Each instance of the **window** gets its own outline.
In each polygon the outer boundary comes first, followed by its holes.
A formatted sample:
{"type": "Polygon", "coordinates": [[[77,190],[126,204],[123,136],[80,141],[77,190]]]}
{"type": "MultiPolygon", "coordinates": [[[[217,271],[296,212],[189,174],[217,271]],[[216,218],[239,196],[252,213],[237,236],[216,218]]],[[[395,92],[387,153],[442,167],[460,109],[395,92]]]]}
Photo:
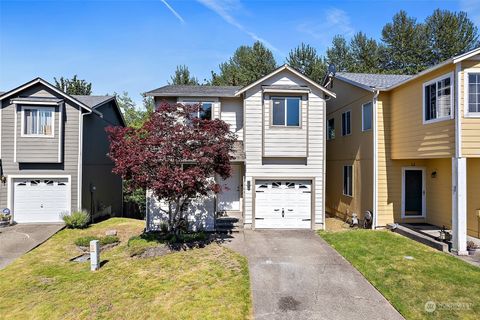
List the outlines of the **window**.
{"type": "Polygon", "coordinates": [[[332,118],[328,120],[327,125],[327,140],[333,140],[335,137],[335,123],[334,118],[332,118]]]}
{"type": "Polygon", "coordinates": [[[451,109],[453,96],[452,95],[452,87],[451,74],[431,81],[424,84],[424,121],[427,122],[438,120],[451,118],[451,109]]]}
{"type": "Polygon", "coordinates": [[[468,73],[468,113],[480,113],[480,73],[468,73]]]}
{"type": "Polygon", "coordinates": [[[37,108],[31,107],[22,107],[23,120],[22,124],[23,128],[22,131],[22,135],[27,136],[43,136],[54,137],[54,108],[38,107],[37,108]]]}
{"type": "Polygon", "coordinates": [[[343,167],[343,193],[344,195],[352,197],[353,193],[353,166],[349,165],[343,167]]]}
{"type": "Polygon", "coordinates": [[[362,131],[367,131],[372,129],[372,102],[368,102],[368,103],[362,105],[362,131]]]}
{"type": "Polygon", "coordinates": [[[212,111],[213,103],[211,102],[187,102],[184,104],[191,105],[199,105],[200,103],[200,109],[192,114],[192,117],[197,118],[204,120],[211,120],[212,118],[212,111]]]}
{"type": "Polygon", "coordinates": [[[347,112],[342,113],[342,136],[345,136],[351,134],[351,111],[347,111],[347,112]]]}
{"type": "Polygon", "coordinates": [[[297,97],[272,97],[272,126],[300,127],[300,114],[301,98],[297,97]]]}

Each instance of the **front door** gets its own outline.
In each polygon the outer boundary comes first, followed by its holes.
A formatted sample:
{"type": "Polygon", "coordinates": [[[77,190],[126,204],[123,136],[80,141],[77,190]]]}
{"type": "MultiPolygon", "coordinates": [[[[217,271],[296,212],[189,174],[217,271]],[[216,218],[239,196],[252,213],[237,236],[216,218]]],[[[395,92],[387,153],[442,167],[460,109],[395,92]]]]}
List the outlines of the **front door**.
{"type": "Polygon", "coordinates": [[[425,172],[423,168],[405,168],[403,171],[403,217],[425,217],[425,172]]]}
{"type": "Polygon", "coordinates": [[[218,196],[217,205],[217,211],[240,211],[240,206],[241,180],[241,165],[232,165],[231,167],[232,169],[231,176],[225,180],[219,178],[219,184],[221,185],[222,189],[218,196]]]}

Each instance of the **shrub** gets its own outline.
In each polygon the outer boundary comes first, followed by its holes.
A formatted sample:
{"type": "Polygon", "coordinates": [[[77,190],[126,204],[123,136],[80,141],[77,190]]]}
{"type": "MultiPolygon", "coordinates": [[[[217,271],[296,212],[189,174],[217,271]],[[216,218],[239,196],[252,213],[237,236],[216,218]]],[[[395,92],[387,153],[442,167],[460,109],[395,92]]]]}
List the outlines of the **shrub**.
{"type": "Polygon", "coordinates": [[[0,212],[0,221],[9,221],[10,219],[10,215],[1,214],[0,212]]]}
{"type": "Polygon", "coordinates": [[[89,236],[83,236],[85,237],[80,237],[75,240],[75,245],[83,247],[87,247],[90,245],[90,241],[95,240],[99,240],[99,244],[102,246],[114,243],[120,242],[119,238],[116,236],[107,236],[103,237],[89,236]]]}
{"type": "Polygon", "coordinates": [[[117,236],[109,235],[110,236],[105,236],[99,239],[101,245],[106,245],[114,243],[120,242],[119,238],[117,236]]]}
{"type": "Polygon", "coordinates": [[[90,221],[90,214],[84,210],[81,211],[77,211],[73,212],[70,214],[64,214],[63,213],[62,218],[68,228],[77,229],[82,229],[87,227],[90,221]]]}

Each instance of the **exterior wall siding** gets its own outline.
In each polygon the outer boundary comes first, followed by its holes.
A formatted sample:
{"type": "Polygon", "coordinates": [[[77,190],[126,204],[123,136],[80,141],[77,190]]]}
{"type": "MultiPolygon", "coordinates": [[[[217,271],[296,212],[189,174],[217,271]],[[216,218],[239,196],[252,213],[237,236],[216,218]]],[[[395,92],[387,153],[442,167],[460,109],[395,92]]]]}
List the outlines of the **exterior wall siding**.
{"type": "Polygon", "coordinates": [[[243,129],[244,125],[243,116],[243,105],[241,99],[235,98],[220,98],[219,110],[220,108],[219,118],[225,122],[230,125],[230,130],[237,134],[237,139],[241,141],[243,140],[243,129]]]}
{"type": "MultiPolygon", "coordinates": [[[[79,107],[65,100],[64,115],[63,119],[64,123],[63,141],[64,143],[63,149],[64,155],[61,163],[22,163],[14,162],[14,129],[15,109],[14,105],[10,104],[10,99],[8,98],[2,101],[1,134],[2,158],[3,172],[5,176],[18,175],[27,175],[31,177],[38,175],[46,176],[65,175],[71,175],[70,185],[71,189],[71,209],[76,210],[78,206],[78,153],[79,117],[81,111],[79,107]]],[[[17,96],[25,97],[27,95],[37,94],[54,98],[63,99],[62,97],[42,85],[38,85],[30,89],[18,93],[17,96]]],[[[0,208],[8,207],[7,193],[7,189],[11,186],[0,184],[0,208]]],[[[16,118],[21,118],[19,113],[16,118]]]]}
{"type": "Polygon", "coordinates": [[[480,209],[480,199],[479,195],[480,187],[480,158],[471,158],[467,160],[467,223],[467,231],[468,235],[479,238],[479,218],[476,214],[476,210],[480,209]]]}
{"type": "MultiPolygon", "coordinates": [[[[312,195],[314,206],[314,223],[318,226],[322,226],[323,222],[324,158],[324,144],[325,102],[322,91],[314,90],[308,95],[308,156],[302,161],[298,161],[298,158],[268,159],[263,157],[262,115],[264,106],[261,86],[257,85],[246,92],[244,96],[245,120],[245,152],[246,156],[245,167],[246,186],[250,182],[250,190],[245,186],[244,191],[244,218],[246,224],[252,224],[254,215],[254,192],[255,187],[253,184],[255,179],[270,178],[282,179],[289,178],[313,179],[313,191],[312,195]]],[[[265,81],[262,85],[308,85],[302,80],[287,72],[282,72],[265,81]]]]}
{"type": "Polygon", "coordinates": [[[461,108],[460,113],[462,118],[461,122],[462,156],[467,157],[472,157],[476,158],[480,157],[480,117],[473,117],[469,116],[467,117],[465,113],[467,109],[468,98],[465,94],[469,91],[466,88],[466,74],[466,70],[480,73],[480,61],[476,60],[461,61],[460,86],[460,98],[461,108]]]}

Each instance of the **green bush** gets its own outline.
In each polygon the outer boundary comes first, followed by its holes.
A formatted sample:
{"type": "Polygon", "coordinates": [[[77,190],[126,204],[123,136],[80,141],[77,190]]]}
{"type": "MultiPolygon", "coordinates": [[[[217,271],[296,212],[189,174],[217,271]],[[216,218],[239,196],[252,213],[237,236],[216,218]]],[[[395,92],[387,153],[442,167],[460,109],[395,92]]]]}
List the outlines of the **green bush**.
{"type": "Polygon", "coordinates": [[[80,237],[76,239],[74,243],[78,246],[87,247],[90,245],[90,241],[95,240],[99,240],[99,244],[102,246],[114,243],[120,242],[119,238],[116,236],[107,236],[103,237],[89,236],[83,236],[85,237],[80,237]]]}
{"type": "Polygon", "coordinates": [[[90,214],[84,210],[80,211],[76,211],[69,214],[63,214],[62,218],[68,228],[75,229],[82,229],[87,227],[90,221],[90,214]]]}

